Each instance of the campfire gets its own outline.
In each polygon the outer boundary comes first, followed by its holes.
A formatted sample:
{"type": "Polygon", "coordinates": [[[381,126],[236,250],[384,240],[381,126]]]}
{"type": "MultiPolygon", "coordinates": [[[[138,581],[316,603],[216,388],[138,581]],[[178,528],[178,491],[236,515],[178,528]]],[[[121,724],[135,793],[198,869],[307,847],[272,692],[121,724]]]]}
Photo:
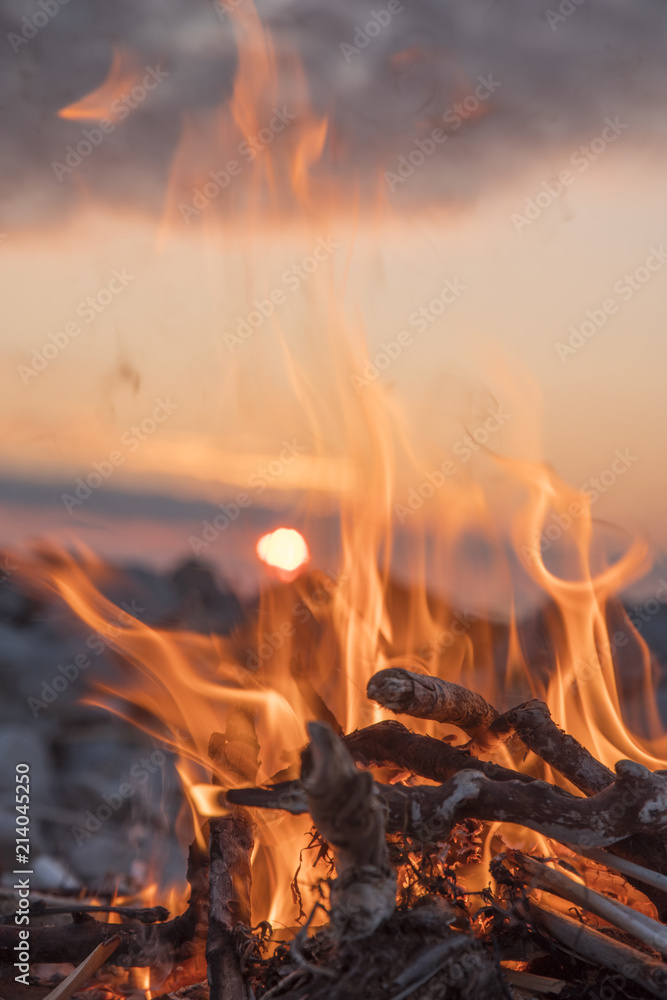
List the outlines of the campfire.
{"type": "MultiPolygon", "coordinates": [[[[90,687],[85,700],[141,729],[155,756],[174,761],[182,789],[183,893],[152,871],[153,888],[135,896],[70,890],[30,897],[30,844],[19,822],[11,913],[0,926],[1,1000],[440,1000],[667,997],[667,735],[657,709],[658,667],[618,596],[649,569],[648,547],[638,538],[609,553],[599,540],[588,496],[567,486],[546,464],[517,456],[511,447],[522,394],[512,389],[504,401],[476,388],[457,432],[441,447],[436,407],[423,418],[429,432],[411,425],[380,375],[412,342],[405,330],[370,357],[362,330],[344,314],[338,274],[317,271],[337,253],[336,214],[342,192],[320,163],[340,164],[345,154],[333,122],[308,110],[301,70],[292,58],[282,67],[249,1],[220,6],[238,29],[239,56],[233,92],[223,110],[187,125],[170,177],[162,240],[173,226],[200,222],[205,234],[242,215],[250,232],[264,213],[279,233],[294,215],[308,246],[273,293],[258,296],[223,336],[230,359],[246,349],[282,357],[291,389],[289,420],[299,429],[259,471],[229,476],[238,488],[190,540],[197,586],[214,588],[205,547],[228,537],[252,500],[277,479],[307,498],[249,547],[263,575],[260,594],[232,629],[216,628],[213,611],[199,630],[178,620],[152,625],[108,596],[113,569],[87,551],[44,544],[28,553],[11,552],[12,577],[27,593],[74,616],[114,654],[119,677],[90,687]],[[288,348],[289,290],[304,289],[305,331],[294,353],[288,348]],[[279,82],[289,78],[291,101],[283,106],[279,82]],[[245,148],[245,166],[228,151],[245,148]],[[219,169],[209,170],[212,141],[219,169]]],[[[116,53],[107,83],[59,113],[70,121],[92,121],[146,74],[132,54],[116,53]]],[[[493,89],[461,74],[457,101],[476,94],[456,127],[466,131],[493,114],[493,89]]],[[[426,330],[465,290],[452,274],[419,314],[426,330]]],[[[282,421],[277,391],[258,365],[239,391],[263,395],[282,421]]],[[[389,211],[382,194],[348,189],[349,204],[370,204],[369,215],[389,211]]],[[[115,807],[106,800],[79,831],[83,838],[115,807]]],[[[17,770],[17,796],[28,796],[28,772],[17,770]]],[[[420,57],[409,49],[400,65],[420,57]]]]}
{"type": "MultiPolygon", "coordinates": [[[[387,582],[384,609],[394,633],[378,633],[374,660],[348,659],[345,637],[365,624],[350,603],[355,553],[336,580],[300,564],[293,532],[284,551],[285,570],[274,543],[270,563],[289,578],[266,589],[256,619],[227,638],[151,628],[121,611],[101,593],[106,568],[52,549],[21,563],[20,570],[32,588],[58,594],[95,633],[107,635],[124,662],[127,680],[120,688],[98,692],[99,704],[113,706],[177,753],[184,789],[192,806],[195,834],[187,860],[188,900],[182,904],[124,905],[122,900],[51,899],[31,905],[30,961],[42,969],[66,962],[80,965],[48,997],[261,998],[534,997],[663,996],[667,987],[667,844],[667,776],[658,757],[623,724],[620,712],[591,733],[598,756],[558,725],[547,703],[575,721],[588,685],[599,704],[618,705],[618,689],[606,687],[605,660],[565,688],[565,646],[555,649],[543,693],[524,662],[525,678],[542,694],[502,711],[472,688],[442,676],[438,659],[419,658],[410,614],[417,596],[387,582]],[[71,913],[73,923],[50,925],[54,913],[71,913]]],[[[432,599],[429,611],[441,637],[458,624],[464,644],[483,657],[488,623],[470,622],[463,633],[460,615],[432,599]]],[[[598,594],[604,575],[577,589],[576,608],[582,611],[586,592],[591,626],[624,614],[611,597],[603,608],[598,594]]],[[[0,926],[0,954],[8,965],[21,945],[20,929],[0,926]]],[[[520,680],[507,674],[494,691],[507,702],[520,680]]],[[[552,601],[550,612],[566,632],[568,607],[552,601]]],[[[604,634],[592,628],[577,638],[602,641],[604,634]]],[[[526,641],[525,626],[513,624],[519,643],[526,641]]]]}

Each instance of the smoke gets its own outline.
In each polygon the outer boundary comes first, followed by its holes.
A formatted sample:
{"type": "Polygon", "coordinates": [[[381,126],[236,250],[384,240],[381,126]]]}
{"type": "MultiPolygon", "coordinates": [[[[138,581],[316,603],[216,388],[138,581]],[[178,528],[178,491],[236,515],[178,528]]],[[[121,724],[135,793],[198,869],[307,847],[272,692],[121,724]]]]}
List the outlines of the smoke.
{"type": "MultiPolygon", "coordinates": [[[[425,158],[418,182],[388,186],[396,200],[467,200],[518,171],[525,163],[561,150],[566,154],[599,135],[607,116],[628,121],[632,142],[651,151],[661,149],[665,138],[667,8],[656,0],[348,0],[260,0],[258,8],[279,53],[296,51],[304,68],[314,111],[329,116],[329,140],[320,170],[377,178],[378,170],[394,172],[418,149],[429,150],[433,130],[444,129],[447,139],[425,158]],[[496,85],[472,112],[480,79],[496,85]]],[[[251,0],[66,0],[2,0],[0,7],[0,83],[3,147],[0,157],[0,228],[7,230],[56,222],[80,203],[82,191],[101,201],[159,213],[171,162],[186,114],[196,117],[225,102],[231,94],[238,60],[233,7],[251,0]],[[131,52],[138,65],[162,68],[168,76],[76,169],[57,176],[53,165],[81,140],[84,123],[57,118],[57,111],[100,85],[108,73],[114,49],[131,52]]],[[[291,81],[288,77],[280,83],[289,96],[291,81]]]]}

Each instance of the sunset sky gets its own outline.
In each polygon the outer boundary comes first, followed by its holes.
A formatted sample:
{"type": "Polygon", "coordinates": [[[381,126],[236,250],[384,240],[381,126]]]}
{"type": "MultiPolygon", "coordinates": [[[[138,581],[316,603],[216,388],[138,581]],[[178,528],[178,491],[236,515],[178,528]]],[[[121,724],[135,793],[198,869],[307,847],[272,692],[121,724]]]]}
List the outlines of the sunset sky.
{"type": "MultiPolygon", "coordinates": [[[[645,531],[659,549],[667,546],[662,499],[667,488],[662,421],[667,348],[663,327],[667,265],[661,101],[665,83],[648,23],[610,7],[602,39],[595,34],[601,5],[591,0],[566,24],[549,27],[545,5],[524,15],[533,47],[518,68],[498,36],[476,34],[456,4],[447,14],[456,30],[456,67],[427,82],[401,67],[397,87],[414,109],[403,121],[391,120],[391,94],[373,89],[378,62],[424,43],[425,15],[410,12],[410,32],[390,30],[351,70],[340,50],[327,50],[335,80],[356,79],[357,98],[334,86],[331,109],[306,58],[313,106],[302,154],[319,179],[333,177],[326,198],[309,203],[298,226],[274,219],[272,211],[238,212],[256,169],[240,165],[239,196],[219,193],[190,225],[177,205],[195,203],[191,180],[227,164],[224,129],[208,146],[210,117],[228,99],[235,66],[227,24],[206,4],[176,13],[173,27],[149,52],[139,26],[124,20],[125,67],[167,66],[165,82],[82,163],[54,180],[53,163],[100,118],[64,120],[56,111],[101,86],[111,66],[110,27],[100,12],[98,50],[56,80],[59,97],[44,107],[45,72],[59,44],[79,54],[65,9],[3,71],[24,104],[7,158],[15,189],[5,180],[0,278],[3,320],[0,408],[0,545],[50,531],[84,539],[103,553],[164,561],[189,552],[188,536],[212,505],[229,502],[252,482],[251,535],[272,521],[261,511],[278,507],[286,518],[312,505],[331,516],[332,496],[349,488],[348,445],[368,399],[378,397],[410,438],[411,461],[396,460],[396,500],[500,406],[508,417],[488,447],[512,458],[547,461],[571,486],[583,486],[626,460],[594,502],[593,516],[626,532],[645,531]],[[498,89],[431,154],[427,139],[452,108],[494,71],[498,89]],[[114,453],[113,472],[81,505],[62,500],[114,453]],[[241,333],[259,301],[267,313],[246,340],[241,333]],[[18,63],[42,67],[26,93],[18,63]],[[220,78],[194,71],[198,46],[220,78]],[[328,114],[328,139],[312,160],[323,115],[328,114]],[[364,138],[374,154],[360,166],[354,148],[364,138]],[[364,376],[365,355],[383,367],[377,378],[364,376]],[[281,461],[260,491],[257,471],[281,461]],[[189,23],[188,46],[175,28],[180,17],[189,23]],[[371,104],[376,115],[364,134],[360,123],[371,104]],[[334,136],[350,158],[334,159],[334,136]],[[152,149],[131,141],[148,130],[152,149]],[[285,442],[292,443],[294,461],[284,461],[285,442]],[[41,114],[42,132],[38,143],[33,124],[41,114]],[[427,83],[430,104],[416,100],[427,83]],[[359,198],[351,176],[362,171],[359,198]],[[303,269],[317,249],[314,273],[303,269]],[[176,94],[187,100],[176,115],[176,94]]],[[[335,37],[342,42],[365,16],[360,5],[348,5],[335,37]]],[[[238,540],[219,556],[240,568],[248,545],[238,540]]],[[[525,49],[517,15],[507,30],[519,58],[525,49]]],[[[280,163],[278,133],[256,159],[280,163]]]]}

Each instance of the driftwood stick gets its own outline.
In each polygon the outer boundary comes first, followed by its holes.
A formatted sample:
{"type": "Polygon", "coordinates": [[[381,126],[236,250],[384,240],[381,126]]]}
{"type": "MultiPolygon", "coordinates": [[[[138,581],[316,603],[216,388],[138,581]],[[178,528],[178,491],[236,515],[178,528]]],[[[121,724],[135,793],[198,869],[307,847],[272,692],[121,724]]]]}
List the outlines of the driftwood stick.
{"type": "Polygon", "coordinates": [[[527,748],[540,757],[587,795],[597,793],[614,781],[614,773],[598,761],[576,740],[562,731],[552,719],[548,707],[542,702],[533,699],[501,715],[479,695],[460,686],[431,676],[418,674],[402,668],[389,668],[379,672],[370,679],[367,690],[368,696],[390,710],[458,726],[471,737],[473,745],[487,751],[516,734],[527,748]]]}
{"type": "Polygon", "coordinates": [[[631,884],[644,893],[656,906],[660,920],[667,923],[667,858],[667,837],[664,830],[656,833],[637,833],[627,838],[607,846],[605,851],[595,846],[588,849],[583,845],[571,847],[576,852],[586,855],[623,873],[631,884]],[[638,865],[637,860],[643,862],[638,865]]]}
{"type": "Polygon", "coordinates": [[[302,781],[308,809],[319,832],[333,849],[337,875],[331,886],[331,922],[335,933],[340,937],[359,938],[368,936],[394,912],[396,897],[396,875],[389,865],[384,826],[383,812],[370,773],[358,770],[340,738],[325,723],[311,722],[308,727],[311,743],[312,768],[302,781]]]}
{"type": "Polygon", "coordinates": [[[434,781],[444,782],[462,770],[474,770],[483,773],[489,778],[500,781],[515,780],[529,783],[536,779],[531,776],[475,757],[467,750],[454,747],[437,739],[412,733],[399,721],[387,720],[356,731],[342,738],[354,760],[366,767],[393,765],[434,781]]]}
{"type": "Polygon", "coordinates": [[[91,954],[62,982],[43,1000],[69,1000],[78,989],[86,984],[91,977],[97,972],[118,947],[119,939],[115,937],[104,943],[97,946],[91,954]]]}
{"type": "Polygon", "coordinates": [[[585,961],[609,969],[638,984],[655,996],[663,998],[667,995],[667,965],[639,951],[577,921],[572,918],[531,901],[529,908],[530,919],[539,930],[585,961]]]}
{"type": "MultiPolygon", "coordinates": [[[[667,779],[631,761],[619,761],[616,766],[616,779],[611,786],[589,798],[568,796],[544,782],[493,781],[480,772],[468,770],[461,772],[438,787],[423,786],[377,785],[378,796],[387,811],[387,831],[401,832],[423,841],[441,841],[447,838],[453,826],[465,818],[516,823],[561,842],[584,847],[607,846],[637,833],[650,833],[667,828],[667,779]]],[[[300,782],[286,782],[266,789],[255,788],[230,790],[226,795],[229,802],[262,808],[284,809],[294,813],[309,812],[308,800],[300,782]]]]}
{"type": "Polygon", "coordinates": [[[516,733],[527,748],[540,757],[587,795],[601,791],[614,781],[614,773],[594,758],[577,740],[563,732],[553,720],[546,704],[537,700],[532,700],[510,710],[496,720],[491,727],[492,732],[507,734],[516,733]]]}
{"type": "Polygon", "coordinates": [[[626,932],[667,957],[667,927],[648,916],[620,902],[582,885],[564,873],[532,858],[516,852],[511,852],[507,858],[510,864],[517,867],[529,876],[529,886],[555,894],[584,909],[626,932]]]}
{"type": "Polygon", "coordinates": [[[654,871],[621,856],[613,855],[608,851],[598,848],[581,849],[573,846],[572,848],[575,852],[627,877],[635,883],[641,883],[667,893],[667,876],[658,872],[654,871]]]}
{"type": "MultiPolygon", "coordinates": [[[[165,907],[159,906],[143,908],[124,907],[120,906],[84,905],[73,904],[68,906],[50,906],[39,900],[30,909],[30,915],[39,917],[66,914],[95,913],[114,913],[147,924],[151,924],[166,921],[169,917],[169,912],[165,907]]],[[[9,918],[3,918],[2,923],[9,922],[9,918]]]]}
{"type": "MultiPolygon", "coordinates": [[[[238,925],[251,926],[251,857],[254,844],[254,824],[247,810],[236,807],[229,815],[210,819],[209,850],[209,913],[206,953],[211,1000],[241,1000],[249,994],[242,971],[233,933],[238,925]]],[[[232,710],[229,714],[226,734],[213,734],[209,746],[209,755],[217,772],[227,780],[254,780],[257,773],[259,748],[252,718],[240,710],[232,710]]]]}
{"type": "Polygon", "coordinates": [[[376,673],[370,680],[367,687],[368,697],[394,712],[454,725],[466,732],[474,741],[484,736],[499,714],[483,697],[457,684],[428,675],[418,674],[403,668],[387,668],[376,673]]]}

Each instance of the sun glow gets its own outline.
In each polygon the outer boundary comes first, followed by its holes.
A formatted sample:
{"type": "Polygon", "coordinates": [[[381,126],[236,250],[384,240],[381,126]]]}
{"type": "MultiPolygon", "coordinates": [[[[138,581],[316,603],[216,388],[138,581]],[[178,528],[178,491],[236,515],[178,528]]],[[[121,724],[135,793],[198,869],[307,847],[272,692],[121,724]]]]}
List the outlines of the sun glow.
{"type": "Polygon", "coordinates": [[[290,573],[304,566],[310,559],[309,549],[303,536],[296,529],[280,528],[263,536],[257,542],[256,550],[259,558],[269,566],[290,573]]]}

